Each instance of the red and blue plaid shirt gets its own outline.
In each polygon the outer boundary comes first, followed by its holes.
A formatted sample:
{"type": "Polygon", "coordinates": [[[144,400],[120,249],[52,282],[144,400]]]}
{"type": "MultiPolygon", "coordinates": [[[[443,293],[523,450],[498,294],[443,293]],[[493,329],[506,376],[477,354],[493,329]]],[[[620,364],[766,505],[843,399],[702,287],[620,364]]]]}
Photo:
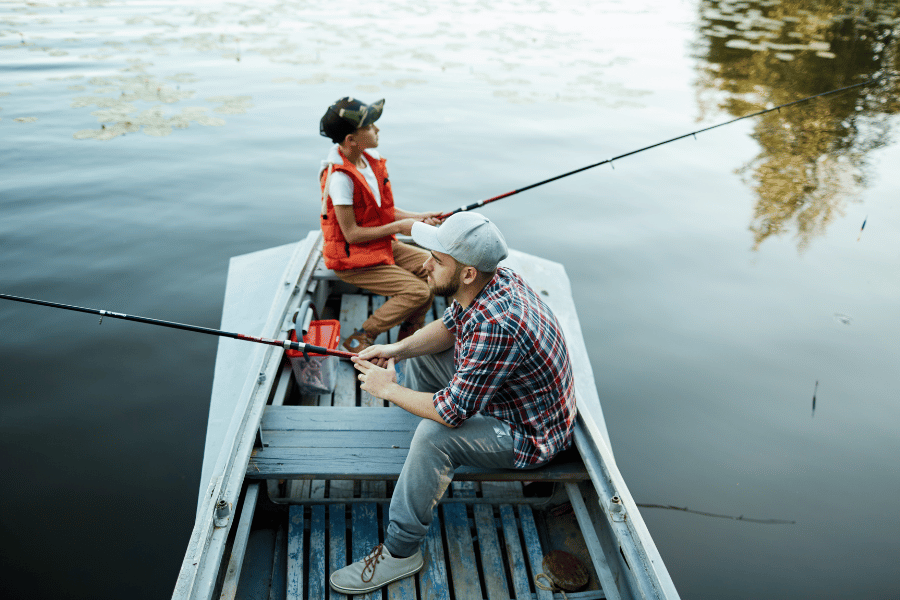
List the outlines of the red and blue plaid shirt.
{"type": "Polygon", "coordinates": [[[455,300],[443,315],[443,323],[455,337],[454,355],[456,371],[448,387],[434,395],[434,407],[447,424],[455,427],[479,411],[510,425],[514,446],[516,468],[524,468],[544,463],[570,445],[576,414],[574,381],[567,347],[558,321],[547,306],[517,273],[501,267],[486,287],[466,310],[455,300]]]}

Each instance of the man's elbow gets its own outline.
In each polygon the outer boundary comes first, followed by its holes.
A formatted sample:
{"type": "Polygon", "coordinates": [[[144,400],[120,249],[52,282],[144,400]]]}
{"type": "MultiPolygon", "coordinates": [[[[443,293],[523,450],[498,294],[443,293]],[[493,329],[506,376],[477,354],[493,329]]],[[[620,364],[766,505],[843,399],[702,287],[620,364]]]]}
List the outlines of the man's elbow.
{"type": "Polygon", "coordinates": [[[449,428],[453,428],[454,429],[458,427],[461,423],[451,424],[444,420],[443,416],[439,413],[435,412],[435,414],[431,416],[432,420],[436,421],[436,422],[449,428]]]}

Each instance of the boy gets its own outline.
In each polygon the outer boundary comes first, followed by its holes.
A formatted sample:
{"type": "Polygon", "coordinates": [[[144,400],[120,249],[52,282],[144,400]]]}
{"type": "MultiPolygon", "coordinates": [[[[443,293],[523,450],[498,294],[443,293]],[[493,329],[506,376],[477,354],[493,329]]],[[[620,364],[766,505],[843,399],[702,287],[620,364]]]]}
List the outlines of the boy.
{"type": "Polygon", "coordinates": [[[320,121],[320,134],[336,142],[320,170],[322,197],[320,220],[324,236],[323,253],[326,267],[333,270],[341,280],[374,293],[389,296],[389,300],[379,308],[355,331],[343,341],[344,349],[357,353],[372,345],[379,334],[400,323],[400,340],[421,328],[434,297],[425,280],[427,276],[423,266],[429,254],[396,240],[395,234],[410,235],[413,222],[439,223],[438,213],[414,213],[395,207],[384,158],[377,152],[379,128],[373,124],[382,114],[384,99],[370,105],[346,96],[330,106],[320,121]]]}

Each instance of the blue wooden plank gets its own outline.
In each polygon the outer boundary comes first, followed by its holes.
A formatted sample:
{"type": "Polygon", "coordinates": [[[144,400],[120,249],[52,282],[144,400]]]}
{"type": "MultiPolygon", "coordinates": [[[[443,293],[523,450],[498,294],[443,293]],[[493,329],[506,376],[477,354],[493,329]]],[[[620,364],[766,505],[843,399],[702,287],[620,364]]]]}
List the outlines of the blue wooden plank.
{"type": "Polygon", "coordinates": [[[453,481],[451,484],[451,489],[452,497],[457,498],[475,498],[477,495],[477,483],[470,481],[453,481]]]}
{"type": "MultiPolygon", "coordinates": [[[[333,504],[329,506],[329,546],[328,550],[329,566],[329,574],[347,565],[346,520],[346,505],[342,504],[333,504]]],[[[346,598],[345,595],[330,589],[329,585],[330,598],[333,600],[342,600],[346,598]]],[[[311,595],[311,600],[316,597],[311,595]]]]}
{"type": "MultiPolygon", "coordinates": [[[[523,537],[524,542],[533,577],[542,572],[543,553],[540,542],[531,507],[524,505],[520,505],[519,509],[519,513],[523,537]]],[[[537,588],[536,593],[537,600],[553,600],[553,592],[537,588]]]]}
{"type": "MultiPolygon", "coordinates": [[[[387,600],[417,600],[415,581],[415,577],[409,577],[390,584],[386,587],[387,593],[387,600]]],[[[386,538],[390,521],[389,508],[388,504],[382,505],[383,517],[383,525],[384,537],[386,538]]]]}
{"type": "Polygon", "coordinates": [[[532,600],[530,580],[523,552],[516,519],[512,505],[505,504],[500,506],[500,513],[507,553],[507,557],[512,577],[513,589],[513,597],[517,600],[532,600]]]}
{"type": "Polygon", "coordinates": [[[289,506],[287,565],[287,583],[286,600],[304,600],[304,506],[289,506]]]}
{"type": "Polygon", "coordinates": [[[424,565],[420,575],[420,585],[422,598],[430,600],[449,600],[450,596],[446,571],[440,523],[435,507],[433,520],[423,544],[424,565]]]}
{"type": "Polygon", "coordinates": [[[482,566],[482,575],[485,585],[488,600],[508,600],[510,596],[507,583],[501,550],[497,533],[493,507],[487,504],[476,504],[473,508],[473,512],[482,566]]]}
{"type": "Polygon", "coordinates": [[[328,526],[325,511],[326,507],[322,505],[315,505],[310,507],[310,532],[309,555],[309,599],[326,598],[327,581],[326,548],[326,534],[328,526]]]}
{"type": "MultiPolygon", "coordinates": [[[[294,447],[272,446],[253,449],[245,475],[250,479],[320,479],[397,480],[407,458],[412,431],[398,435],[398,440],[389,447],[373,447],[369,442],[357,443],[362,436],[367,436],[369,429],[363,426],[358,430],[352,433],[342,432],[309,436],[308,442],[323,440],[323,444],[313,447],[294,447]]],[[[512,469],[492,469],[464,466],[456,470],[454,478],[459,481],[515,481],[520,480],[577,482],[585,479],[588,475],[582,463],[552,463],[545,467],[527,471],[512,469]]],[[[388,437],[375,435],[372,442],[390,442],[388,437]]],[[[374,410],[393,413],[393,409],[363,409],[356,410],[374,410]]],[[[289,437],[280,434],[272,437],[283,439],[289,437]]],[[[305,432],[297,431],[295,436],[303,436],[305,432]]]]}
{"type": "Polygon", "coordinates": [[[444,524],[447,541],[448,561],[450,568],[454,594],[460,598],[481,598],[482,596],[473,541],[465,504],[444,504],[443,508],[444,524]]]}
{"type": "MultiPolygon", "coordinates": [[[[352,527],[352,550],[353,562],[362,560],[379,545],[379,529],[376,503],[360,503],[352,505],[351,519],[352,527]]],[[[377,590],[368,594],[355,596],[353,597],[368,600],[381,599],[381,590],[377,590]]]]}
{"type": "Polygon", "coordinates": [[[287,543],[286,539],[287,531],[287,527],[282,522],[278,527],[276,533],[274,549],[272,560],[272,576],[270,580],[270,588],[267,596],[268,600],[286,598],[287,566],[286,553],[287,543]]]}

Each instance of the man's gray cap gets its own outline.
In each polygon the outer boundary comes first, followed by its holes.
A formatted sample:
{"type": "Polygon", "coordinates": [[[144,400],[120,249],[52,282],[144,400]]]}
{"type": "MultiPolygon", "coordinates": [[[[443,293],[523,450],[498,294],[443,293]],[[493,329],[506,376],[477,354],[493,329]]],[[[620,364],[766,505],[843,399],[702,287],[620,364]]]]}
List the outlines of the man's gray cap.
{"type": "Polygon", "coordinates": [[[460,263],[477,269],[484,272],[492,272],[497,268],[497,264],[508,256],[508,248],[503,236],[497,227],[486,217],[478,213],[468,212],[459,212],[449,217],[438,227],[432,226],[419,222],[414,223],[412,227],[412,237],[417,244],[426,249],[448,254],[460,263]]]}

